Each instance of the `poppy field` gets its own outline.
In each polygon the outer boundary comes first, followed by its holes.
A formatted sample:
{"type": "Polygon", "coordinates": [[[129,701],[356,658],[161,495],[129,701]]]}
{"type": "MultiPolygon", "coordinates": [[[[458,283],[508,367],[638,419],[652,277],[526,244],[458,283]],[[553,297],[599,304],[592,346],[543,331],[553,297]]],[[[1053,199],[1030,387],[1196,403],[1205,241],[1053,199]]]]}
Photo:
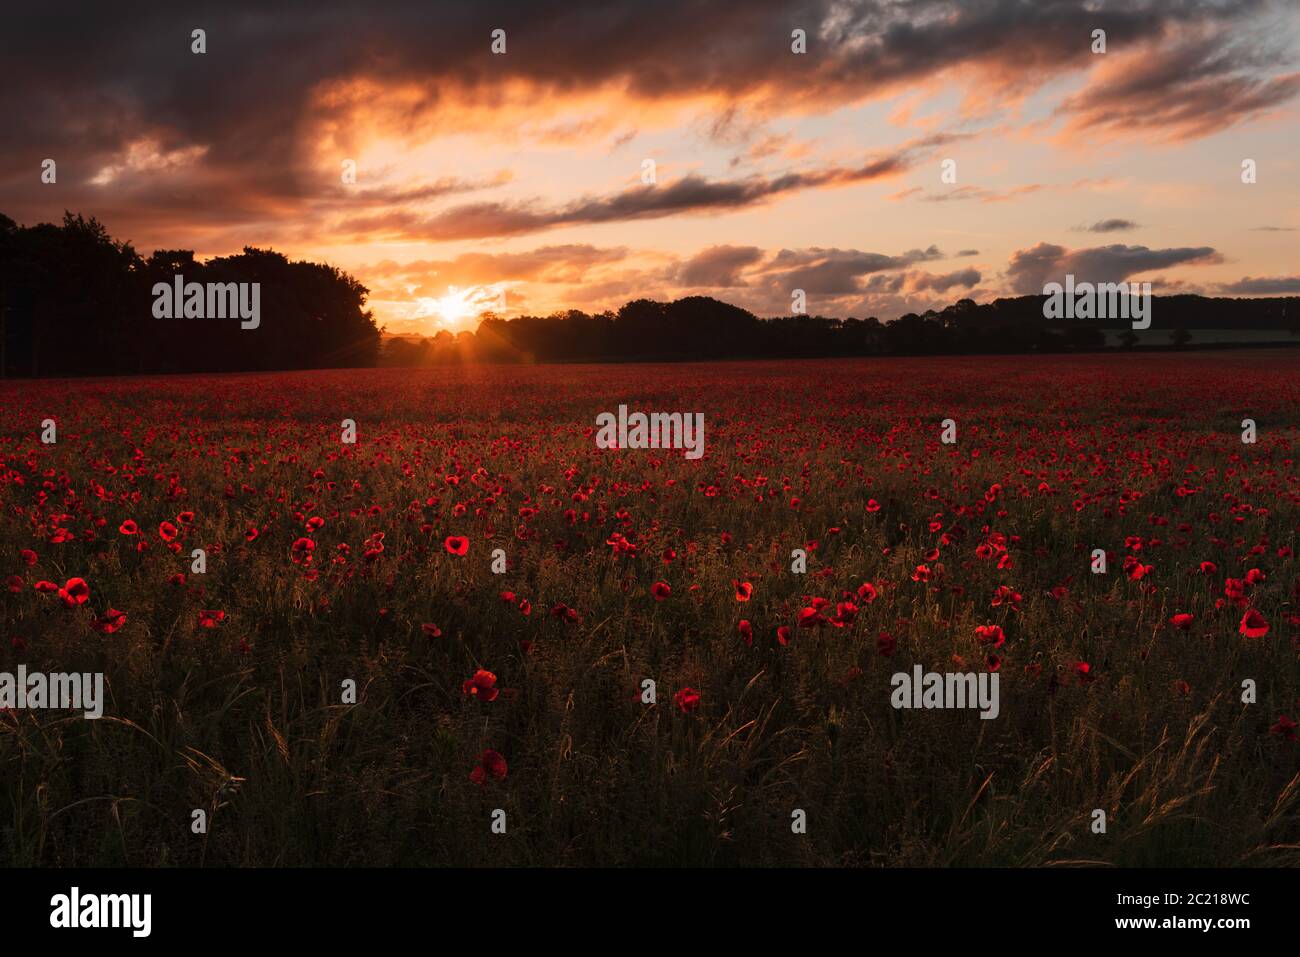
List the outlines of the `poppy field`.
{"type": "Polygon", "coordinates": [[[1279,350],[1079,356],[863,359],[656,365],[478,366],[0,383],[0,668],[104,674],[104,715],[10,708],[0,714],[0,859],[12,865],[881,866],[1279,866],[1300,864],[1300,567],[1300,356],[1279,350]],[[703,456],[672,449],[600,448],[596,418],[621,406],[703,413],[703,456]],[[914,668],[998,675],[999,713],[895,708],[890,678],[914,668]]]}

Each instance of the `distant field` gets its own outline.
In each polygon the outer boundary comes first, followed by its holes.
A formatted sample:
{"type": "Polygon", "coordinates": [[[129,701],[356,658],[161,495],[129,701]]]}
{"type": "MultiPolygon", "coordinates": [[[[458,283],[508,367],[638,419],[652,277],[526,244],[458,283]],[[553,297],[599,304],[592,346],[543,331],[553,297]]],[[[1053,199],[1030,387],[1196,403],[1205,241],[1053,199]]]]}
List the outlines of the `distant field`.
{"type": "Polygon", "coordinates": [[[406,370],[0,383],[1,671],[104,671],[109,700],[98,722],[55,710],[0,713],[0,859],[20,865],[700,864],[819,865],[1266,865],[1300,864],[1300,749],[1287,722],[1300,720],[1300,467],[1300,358],[1291,351],[406,370]],[[935,671],[997,672],[1002,696],[995,720],[969,710],[895,710],[890,677],[918,664],[935,671]],[[596,415],[618,409],[704,413],[706,454],[596,447],[596,415]],[[1107,573],[1089,571],[1094,548],[1107,550],[1107,573]],[[341,420],[355,420],[356,444],[341,443],[341,420]],[[942,420],[955,422],[956,444],[940,443],[942,420]],[[42,444],[42,420],[56,421],[57,442],[42,444]],[[1257,442],[1242,443],[1242,419],[1256,421],[1257,442]],[[193,549],[206,551],[206,573],[191,571],[193,549]],[[207,834],[193,833],[194,810],[207,812],[207,834]],[[806,552],[806,573],[792,572],[792,550],[806,552]],[[505,811],[506,834],[490,831],[495,809],[505,811]]]}
{"type": "MultiPolygon", "coordinates": [[[[1300,337],[1283,330],[1261,329],[1220,328],[1216,329],[1195,329],[1187,330],[1189,345],[1202,346],[1220,344],[1245,345],[1290,344],[1300,344],[1300,337]]],[[[1134,331],[1139,345],[1168,346],[1174,343],[1175,330],[1165,328],[1134,331]]],[[[1113,348],[1123,344],[1125,332],[1121,330],[1105,330],[1105,346],[1113,348]]]]}

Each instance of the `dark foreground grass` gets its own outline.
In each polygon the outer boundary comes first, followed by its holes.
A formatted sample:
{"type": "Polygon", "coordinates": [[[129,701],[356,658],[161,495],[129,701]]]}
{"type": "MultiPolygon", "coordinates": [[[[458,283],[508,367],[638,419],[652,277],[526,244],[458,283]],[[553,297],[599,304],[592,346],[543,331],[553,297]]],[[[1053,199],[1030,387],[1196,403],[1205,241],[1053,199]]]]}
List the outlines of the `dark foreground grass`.
{"type": "Polygon", "coordinates": [[[17,865],[1232,865],[1300,863],[1300,763],[1280,715],[1297,719],[1298,362],[1288,352],[1223,355],[951,359],[355,372],[0,384],[0,554],[3,670],[104,671],[108,701],[98,722],[54,710],[0,714],[0,858],[17,865]],[[697,463],[672,450],[598,450],[594,417],[623,403],[640,410],[704,412],[708,455],[697,463]],[[999,671],[1000,716],[985,722],[973,710],[894,710],[889,679],[917,663],[935,671],[999,671]],[[35,584],[85,579],[90,600],[73,608],[35,584]],[[506,759],[506,777],[470,781],[486,749],[506,759]],[[479,668],[497,676],[495,701],[463,691],[479,668]],[[1244,638],[1238,625],[1251,608],[1270,624],[1264,638],[1244,638]],[[1001,626],[1006,644],[980,644],[975,627],[1001,626]],[[110,608],[127,613],[120,631],[95,630],[110,608]],[[1091,549],[1109,551],[1107,574],[1090,574],[1091,549]],[[44,418],[57,420],[58,443],[39,442],[44,418]],[[1242,418],[1257,420],[1258,442],[1241,443],[1242,418]],[[686,687],[701,695],[691,712],[673,702],[686,687]],[[945,418],[957,422],[957,444],[938,441],[945,418]],[[345,418],[357,422],[356,445],[339,442],[345,418]],[[190,571],[193,548],[207,551],[206,574],[190,571]],[[807,573],[791,572],[791,550],[807,552],[807,573]],[[468,555],[450,554],[447,536],[468,538],[468,555]],[[656,682],[657,703],[642,703],[644,680],[656,682]],[[495,809],[505,811],[506,834],[490,831],[495,809]],[[794,811],[806,812],[806,834],[792,833],[794,811]],[[194,811],[206,811],[207,833],[193,832],[194,811]],[[498,547],[510,566],[492,573],[498,547]]]}

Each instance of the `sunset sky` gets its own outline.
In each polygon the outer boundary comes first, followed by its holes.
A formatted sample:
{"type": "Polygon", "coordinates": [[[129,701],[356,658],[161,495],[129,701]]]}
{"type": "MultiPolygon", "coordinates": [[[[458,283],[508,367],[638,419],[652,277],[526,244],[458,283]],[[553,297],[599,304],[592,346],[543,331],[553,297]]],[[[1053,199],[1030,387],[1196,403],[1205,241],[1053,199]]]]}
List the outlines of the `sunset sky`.
{"type": "Polygon", "coordinates": [[[323,1],[261,5],[265,13],[106,4],[74,15],[52,3],[9,8],[0,40],[0,211],[26,225],[59,219],[65,209],[94,216],[145,255],[157,248],[191,248],[206,258],[253,245],[341,266],[371,289],[371,306],[390,333],[472,329],[474,311],[506,301],[506,315],[615,307],[632,298],[713,295],[766,315],[789,314],[792,289],[805,289],[810,314],[890,318],[957,300],[1041,291],[1044,281],[1070,271],[1090,279],[1149,279],[1158,293],[1300,294],[1300,3],[1259,0],[1124,2],[1041,0],[802,2],[407,3],[351,4],[323,1]],[[57,160],[57,184],[40,183],[43,159],[57,160]],[[192,29],[206,29],[207,54],[191,53],[192,29]],[[1256,160],[1258,183],[1242,184],[1241,162],[1256,160]],[[795,28],[807,31],[807,54],[790,52],[795,28]],[[491,53],[492,30],[506,30],[506,54],[491,53]],[[1092,30],[1105,29],[1107,53],[1092,53],[1092,30]],[[943,160],[956,160],[956,184],[941,181],[943,160]],[[342,164],[356,161],[356,185],[341,183],[342,164]],[[643,161],[654,160],[657,183],[642,184],[643,161]]]}

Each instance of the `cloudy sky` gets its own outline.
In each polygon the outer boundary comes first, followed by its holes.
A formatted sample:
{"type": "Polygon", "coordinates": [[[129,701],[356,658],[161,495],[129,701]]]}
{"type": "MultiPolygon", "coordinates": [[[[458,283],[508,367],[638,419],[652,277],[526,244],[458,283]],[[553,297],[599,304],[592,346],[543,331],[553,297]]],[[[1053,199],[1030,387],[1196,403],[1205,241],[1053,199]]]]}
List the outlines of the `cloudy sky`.
{"type": "Polygon", "coordinates": [[[632,298],[710,294],[768,315],[789,314],[793,289],[804,289],[811,314],[892,317],[957,300],[1040,291],[1049,279],[1152,280],[1156,291],[1239,295],[1300,294],[1300,6],[1292,0],[810,0],[632,0],[351,4],[318,0],[232,6],[24,3],[6,11],[0,39],[0,211],[26,225],[59,219],[64,209],[95,216],[142,252],[185,247],[209,257],[256,245],[341,266],[368,286],[378,319],[394,333],[469,328],[476,309],[505,307],[506,314],[615,307],[632,298]],[[57,183],[40,182],[43,159],[57,161],[57,183]],[[206,30],[206,54],[191,52],[193,29],[206,30]],[[791,52],[793,30],[805,30],[807,53],[791,52]],[[1245,159],[1256,161],[1257,183],[1241,182],[1245,159]],[[495,29],[505,30],[506,53],[491,51],[495,29]],[[1106,53],[1093,52],[1096,29],[1105,30],[1106,53]],[[356,183],[342,182],[345,162],[355,162],[356,183]]]}

